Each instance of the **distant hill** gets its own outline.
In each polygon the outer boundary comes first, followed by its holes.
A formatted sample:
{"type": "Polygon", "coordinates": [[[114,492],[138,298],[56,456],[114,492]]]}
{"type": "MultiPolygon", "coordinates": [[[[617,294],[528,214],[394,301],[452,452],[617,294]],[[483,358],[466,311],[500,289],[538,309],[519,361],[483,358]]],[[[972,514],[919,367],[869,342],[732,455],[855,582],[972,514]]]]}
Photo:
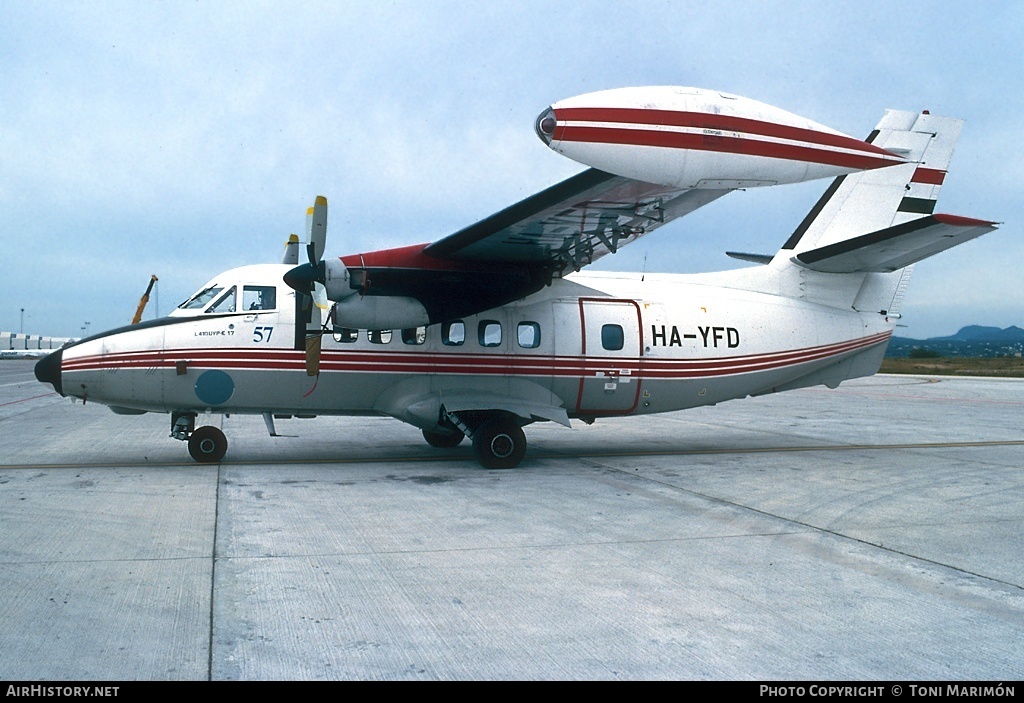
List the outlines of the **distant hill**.
{"type": "Polygon", "coordinates": [[[954,335],[919,340],[893,336],[886,353],[888,357],[908,357],[914,349],[932,351],[944,356],[977,357],[983,358],[1007,356],[1019,356],[1024,354],[1024,330],[1016,326],[1011,326],[1004,329],[989,326],[971,325],[962,328],[954,335]]]}
{"type": "Polygon", "coordinates": [[[943,341],[986,342],[1024,342],[1024,330],[1014,325],[1004,329],[996,327],[970,325],[962,328],[954,335],[944,337],[928,338],[928,342],[943,341]]]}

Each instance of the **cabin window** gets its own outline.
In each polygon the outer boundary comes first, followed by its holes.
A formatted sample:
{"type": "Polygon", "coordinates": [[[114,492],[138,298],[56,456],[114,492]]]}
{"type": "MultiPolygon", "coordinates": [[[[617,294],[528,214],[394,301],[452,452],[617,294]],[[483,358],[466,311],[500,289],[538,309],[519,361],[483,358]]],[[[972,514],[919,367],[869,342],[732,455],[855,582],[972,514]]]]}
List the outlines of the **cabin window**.
{"type": "Polygon", "coordinates": [[[236,290],[233,285],[229,290],[220,297],[217,302],[206,311],[208,313],[233,313],[236,309],[236,290]]]}
{"type": "Polygon", "coordinates": [[[403,343],[409,345],[421,345],[425,343],[426,337],[426,327],[421,326],[419,327],[404,329],[401,332],[403,343]]]}
{"type": "Polygon", "coordinates": [[[374,344],[390,344],[392,337],[392,330],[367,330],[367,337],[370,342],[374,344]]]}
{"type": "Polygon", "coordinates": [[[500,322],[493,320],[484,320],[479,322],[478,329],[478,341],[481,347],[497,347],[501,345],[502,337],[502,330],[500,322]]]}
{"type": "Polygon", "coordinates": [[[178,306],[181,309],[200,309],[204,307],[214,298],[221,293],[224,287],[216,286],[211,286],[197,293],[191,298],[178,306]]]}
{"type": "Polygon", "coordinates": [[[333,337],[336,342],[343,343],[353,343],[358,341],[358,330],[349,328],[335,327],[333,331],[333,337]]]}
{"type": "Polygon", "coordinates": [[[448,346],[461,346],[465,340],[465,325],[463,321],[459,320],[457,321],[449,322],[442,325],[442,343],[448,346]]]}
{"type": "Polygon", "coordinates": [[[607,324],[602,326],[601,335],[602,345],[605,350],[614,351],[622,350],[624,346],[624,332],[621,326],[613,324],[607,324]]]}
{"type": "Polygon", "coordinates": [[[517,331],[518,343],[520,347],[530,349],[539,347],[541,339],[540,325],[537,322],[525,321],[519,323],[517,331]]]}
{"type": "Polygon", "coordinates": [[[263,311],[276,309],[276,288],[273,286],[244,286],[243,291],[242,310],[247,311],[263,311]]]}

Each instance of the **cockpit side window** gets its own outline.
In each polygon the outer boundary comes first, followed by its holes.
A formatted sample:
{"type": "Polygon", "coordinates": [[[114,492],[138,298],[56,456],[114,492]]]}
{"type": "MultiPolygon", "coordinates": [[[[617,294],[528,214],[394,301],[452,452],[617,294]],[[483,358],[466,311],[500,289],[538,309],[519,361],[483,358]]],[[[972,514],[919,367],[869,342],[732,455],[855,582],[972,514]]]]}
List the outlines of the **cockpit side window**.
{"type": "Polygon", "coordinates": [[[273,286],[251,286],[247,285],[243,287],[242,311],[263,311],[276,309],[276,288],[273,286]]]}
{"type": "Polygon", "coordinates": [[[236,308],[236,290],[233,285],[229,290],[220,297],[217,302],[206,311],[207,314],[212,313],[228,313],[235,312],[236,308]]]}
{"type": "Polygon", "coordinates": [[[202,290],[183,303],[179,305],[179,309],[200,309],[204,307],[215,297],[221,293],[224,287],[213,285],[202,290]]]}

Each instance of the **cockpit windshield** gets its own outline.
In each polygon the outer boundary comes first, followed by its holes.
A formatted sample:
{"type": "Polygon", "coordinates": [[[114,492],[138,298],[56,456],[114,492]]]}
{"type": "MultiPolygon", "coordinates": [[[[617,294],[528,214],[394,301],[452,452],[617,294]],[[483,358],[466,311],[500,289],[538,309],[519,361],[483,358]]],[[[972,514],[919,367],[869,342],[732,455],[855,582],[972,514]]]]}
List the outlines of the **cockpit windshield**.
{"type": "Polygon", "coordinates": [[[217,302],[206,311],[206,313],[233,313],[236,309],[236,290],[233,285],[229,290],[220,297],[217,302]]]}
{"type": "Polygon", "coordinates": [[[292,300],[289,289],[279,289],[275,282],[280,280],[282,266],[276,265],[254,265],[234,269],[222,273],[207,282],[169,314],[175,317],[189,317],[231,315],[264,315],[278,312],[283,299],[292,300]]]}
{"type": "Polygon", "coordinates": [[[213,285],[202,290],[178,306],[179,309],[200,309],[204,307],[223,290],[223,287],[213,285]]]}

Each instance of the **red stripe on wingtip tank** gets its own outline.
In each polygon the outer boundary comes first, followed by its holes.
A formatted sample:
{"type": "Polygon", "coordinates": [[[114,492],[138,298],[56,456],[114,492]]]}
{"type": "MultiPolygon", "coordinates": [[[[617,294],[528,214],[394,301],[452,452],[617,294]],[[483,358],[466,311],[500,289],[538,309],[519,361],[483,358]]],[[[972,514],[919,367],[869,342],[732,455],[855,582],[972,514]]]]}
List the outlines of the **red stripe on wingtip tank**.
{"type": "MultiPolygon", "coordinates": [[[[672,126],[741,132],[769,137],[806,142],[861,151],[904,161],[901,157],[880,147],[848,136],[747,118],[726,115],[668,110],[629,108],[565,108],[554,111],[557,121],[583,121],[638,124],[656,126],[672,126]]],[[[561,138],[556,132],[555,139],[561,138]]]]}
{"type": "Polygon", "coordinates": [[[622,128],[574,127],[563,128],[563,141],[671,148],[727,153],[817,163],[859,170],[878,168],[895,165],[900,162],[866,153],[854,154],[809,146],[802,146],[726,136],[622,128]]]}

